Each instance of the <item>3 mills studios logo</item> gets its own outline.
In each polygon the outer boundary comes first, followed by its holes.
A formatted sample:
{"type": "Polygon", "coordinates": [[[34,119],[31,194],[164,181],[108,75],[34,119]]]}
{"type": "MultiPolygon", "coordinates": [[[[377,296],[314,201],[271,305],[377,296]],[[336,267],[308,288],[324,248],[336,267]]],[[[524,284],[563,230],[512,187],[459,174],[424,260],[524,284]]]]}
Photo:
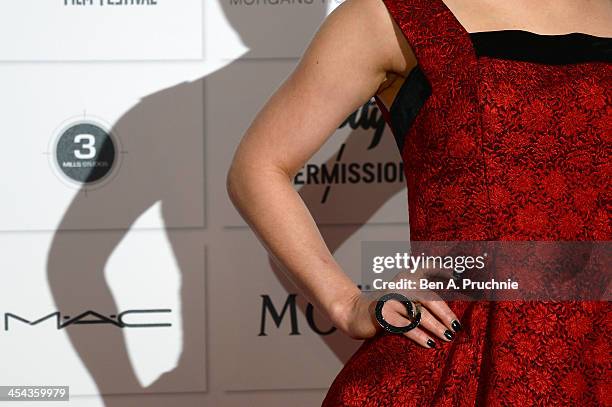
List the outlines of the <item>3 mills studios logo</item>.
{"type": "MultiPolygon", "coordinates": [[[[307,163],[294,177],[294,185],[327,185],[321,198],[321,203],[325,203],[331,191],[332,186],[351,184],[392,183],[405,184],[403,163],[401,160],[393,161],[387,161],[351,160],[343,161],[343,155],[347,143],[343,143],[336,154],[334,160],[319,164],[307,163]]],[[[372,131],[372,137],[365,151],[370,152],[379,146],[385,129],[385,121],[375,102],[371,98],[362,107],[351,114],[337,129],[347,128],[354,130],[372,131]]]]}
{"type": "Polygon", "coordinates": [[[100,186],[110,179],[112,174],[116,173],[119,166],[122,151],[117,137],[111,133],[109,126],[99,119],[87,117],[76,120],[69,120],[54,133],[54,137],[48,150],[47,154],[56,173],[62,180],[82,188],[84,186],[89,189],[100,186]]]}

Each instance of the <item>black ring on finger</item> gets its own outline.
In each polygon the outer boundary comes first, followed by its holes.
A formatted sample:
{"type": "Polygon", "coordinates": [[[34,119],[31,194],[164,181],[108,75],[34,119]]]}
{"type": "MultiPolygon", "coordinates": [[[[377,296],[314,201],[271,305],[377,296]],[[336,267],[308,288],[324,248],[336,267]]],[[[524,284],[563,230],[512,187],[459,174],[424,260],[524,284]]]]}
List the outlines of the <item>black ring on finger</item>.
{"type": "Polygon", "coordinates": [[[379,298],[375,310],[375,314],[377,321],[381,326],[384,329],[389,332],[396,334],[403,334],[417,327],[420,323],[421,317],[420,305],[416,305],[406,297],[404,295],[397,293],[388,293],[379,298]],[[391,324],[384,319],[382,312],[384,305],[388,300],[396,300],[405,306],[408,316],[411,321],[409,325],[399,327],[391,324]]]}

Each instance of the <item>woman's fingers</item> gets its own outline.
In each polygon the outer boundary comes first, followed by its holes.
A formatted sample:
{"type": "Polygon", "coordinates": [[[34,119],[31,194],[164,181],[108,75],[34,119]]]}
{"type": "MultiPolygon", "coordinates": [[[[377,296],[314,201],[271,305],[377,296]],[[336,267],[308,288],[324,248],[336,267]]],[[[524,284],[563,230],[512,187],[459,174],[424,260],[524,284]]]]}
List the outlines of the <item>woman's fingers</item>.
{"type": "MultiPolygon", "coordinates": [[[[405,336],[411,339],[418,344],[426,348],[436,348],[436,343],[430,335],[423,330],[417,327],[403,334],[405,336]]],[[[407,325],[410,322],[406,322],[407,325]]]]}
{"type": "MultiPolygon", "coordinates": [[[[407,314],[404,305],[395,300],[391,300],[386,303],[382,310],[383,317],[386,321],[395,326],[400,327],[409,325],[412,322],[407,318],[407,314]]],[[[423,347],[428,348],[433,348],[436,346],[436,342],[429,333],[417,327],[403,334],[404,335],[423,347]]]]}
{"type": "MultiPolygon", "coordinates": [[[[461,327],[457,317],[444,301],[440,300],[421,300],[421,320],[418,327],[403,334],[405,336],[413,340],[423,347],[430,348],[435,347],[436,343],[433,338],[437,337],[447,342],[452,340],[461,327]]],[[[390,300],[385,303],[382,311],[384,319],[391,324],[398,327],[405,326],[411,323],[404,305],[398,301],[394,300],[390,300]]]]}
{"type": "Polygon", "coordinates": [[[430,332],[436,335],[443,340],[447,341],[451,341],[454,337],[454,333],[446,326],[435,317],[432,314],[427,308],[421,306],[421,319],[420,326],[426,329],[430,332]]]}
{"type": "Polygon", "coordinates": [[[427,308],[433,316],[443,323],[453,334],[460,331],[462,327],[457,317],[447,304],[435,291],[429,290],[424,290],[413,292],[406,290],[401,290],[398,292],[406,297],[419,302],[427,308]]]}
{"type": "MultiPolygon", "coordinates": [[[[403,333],[403,335],[412,340],[423,347],[428,348],[436,348],[436,343],[429,333],[417,327],[407,332],[403,333]]],[[[393,323],[393,325],[398,326],[405,326],[411,323],[409,319],[402,315],[397,312],[395,319],[397,323],[393,323]]]]}
{"type": "Polygon", "coordinates": [[[454,333],[461,331],[462,327],[457,317],[445,301],[440,298],[434,291],[428,293],[428,300],[419,300],[430,312],[432,314],[448,328],[454,333]]]}
{"type": "Polygon", "coordinates": [[[448,328],[454,332],[458,332],[462,328],[457,317],[447,304],[447,303],[441,300],[432,300],[428,301],[422,301],[422,304],[440,321],[448,328]]]}
{"type": "MultiPolygon", "coordinates": [[[[443,323],[427,309],[424,303],[422,303],[421,310],[421,318],[419,327],[424,328],[441,339],[447,341],[451,341],[454,337],[454,333],[450,326],[447,326],[443,323]]],[[[389,314],[389,317],[385,316],[385,310],[386,306],[383,309],[383,315],[387,321],[396,326],[407,326],[410,322],[405,307],[397,301],[390,301],[385,305],[389,305],[389,312],[395,313],[396,315],[389,314]]],[[[426,341],[423,343],[427,343],[427,339],[431,339],[426,332],[421,329],[420,330],[422,334],[415,334],[414,338],[419,342],[426,341]]],[[[435,302],[439,305],[443,303],[451,314],[445,313],[445,318],[450,315],[454,316],[448,307],[445,302],[435,302]]],[[[443,307],[441,307],[439,312],[443,312],[443,307]]],[[[407,332],[406,334],[416,330],[416,329],[407,332]]]]}

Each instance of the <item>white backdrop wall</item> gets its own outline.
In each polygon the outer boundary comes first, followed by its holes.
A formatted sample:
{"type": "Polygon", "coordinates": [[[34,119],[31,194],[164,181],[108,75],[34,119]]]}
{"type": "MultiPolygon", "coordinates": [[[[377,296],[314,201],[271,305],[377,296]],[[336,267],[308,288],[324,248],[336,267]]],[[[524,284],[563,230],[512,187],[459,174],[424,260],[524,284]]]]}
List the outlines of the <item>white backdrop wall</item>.
{"type": "MultiPolygon", "coordinates": [[[[286,406],[318,406],[335,375],[360,343],[340,335],[319,313],[309,322],[307,304],[292,284],[274,267],[267,254],[231,204],[225,191],[225,177],[234,149],[257,111],[293,68],[322,20],[340,3],[334,0],[257,1],[253,0],[154,0],[137,2],[113,0],[5,0],[0,3],[0,104],[3,147],[0,211],[0,266],[5,278],[0,286],[0,308],[3,318],[0,334],[0,385],[69,385],[73,406],[286,406]],[[287,305],[287,310],[277,327],[273,315],[287,305]]],[[[295,179],[295,185],[315,217],[331,250],[349,274],[358,282],[361,240],[406,240],[408,232],[406,200],[400,155],[372,100],[349,117],[295,179]],[[354,170],[352,178],[324,180],[320,171],[334,167],[354,170]]]]}

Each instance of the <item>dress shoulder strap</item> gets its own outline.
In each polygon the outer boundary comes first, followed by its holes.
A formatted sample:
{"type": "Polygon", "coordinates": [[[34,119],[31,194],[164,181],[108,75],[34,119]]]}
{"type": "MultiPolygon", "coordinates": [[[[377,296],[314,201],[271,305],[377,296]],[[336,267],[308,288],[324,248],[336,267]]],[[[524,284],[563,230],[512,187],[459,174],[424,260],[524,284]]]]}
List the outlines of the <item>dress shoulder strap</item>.
{"type": "Polygon", "coordinates": [[[476,62],[476,56],[470,35],[442,0],[382,0],[394,20],[402,31],[415,55],[419,66],[431,83],[435,94],[435,87],[455,77],[462,72],[470,71],[470,67],[476,62]]]}

